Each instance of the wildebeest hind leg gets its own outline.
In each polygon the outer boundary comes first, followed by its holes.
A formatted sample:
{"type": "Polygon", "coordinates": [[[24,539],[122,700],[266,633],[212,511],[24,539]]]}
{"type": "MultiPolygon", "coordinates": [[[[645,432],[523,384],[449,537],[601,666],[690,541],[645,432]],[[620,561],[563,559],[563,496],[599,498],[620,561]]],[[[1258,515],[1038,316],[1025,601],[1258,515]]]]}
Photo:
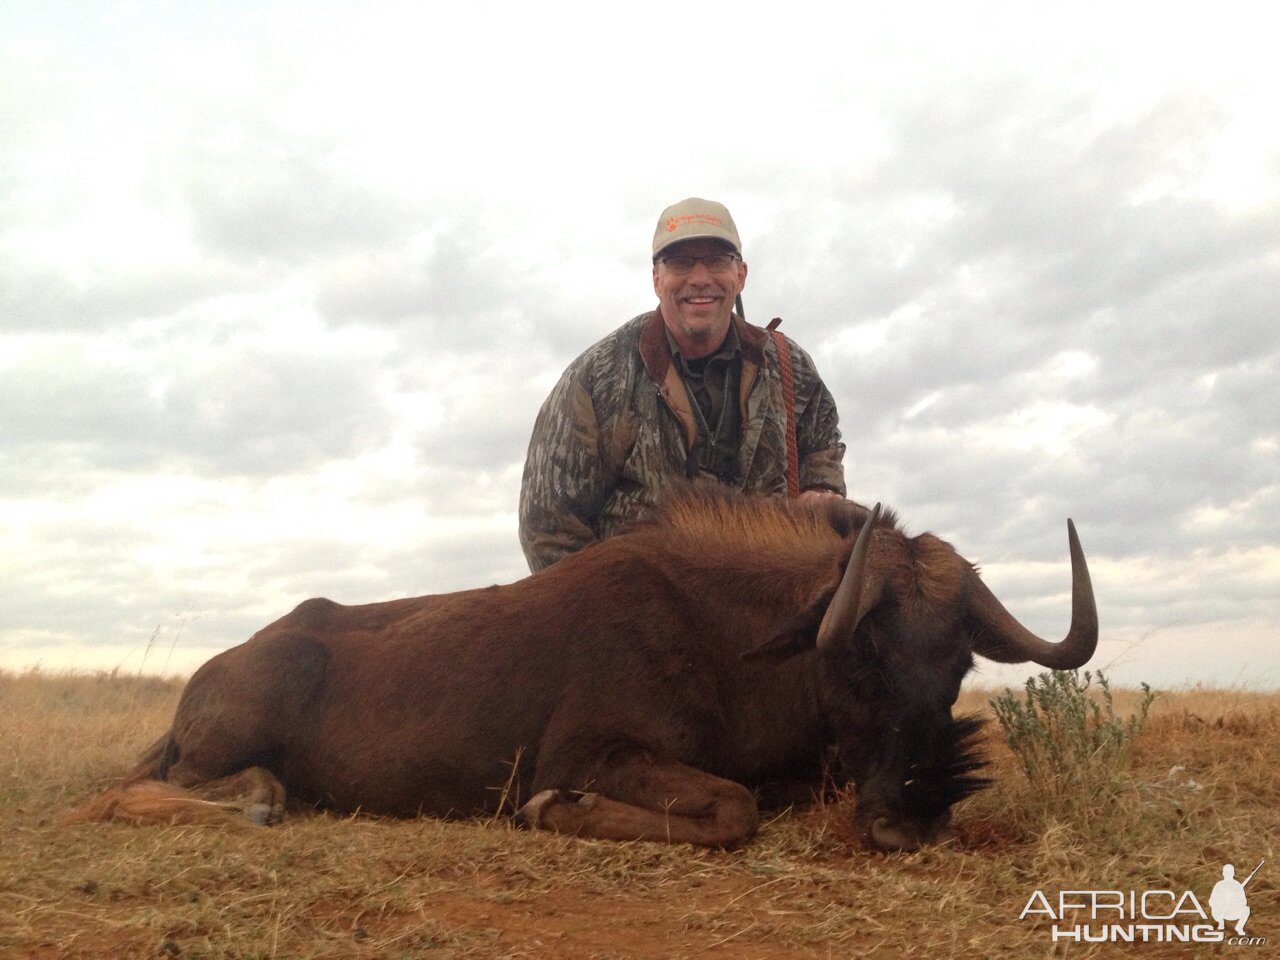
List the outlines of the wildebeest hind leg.
{"type": "Polygon", "coordinates": [[[283,817],[285,790],[278,778],[261,766],[249,767],[234,774],[214,780],[206,780],[198,774],[185,770],[180,762],[170,772],[169,781],[189,790],[201,798],[241,809],[255,823],[262,825],[278,822],[283,817]]]}
{"type": "Polygon", "coordinates": [[[520,811],[518,820],[526,825],[584,837],[619,840],[644,840],[692,844],[711,847],[733,847],[750,839],[758,828],[759,816],[754,796],[745,787],[678,762],[634,755],[599,772],[590,783],[590,792],[575,796],[556,790],[545,790],[533,797],[520,811]]]}
{"type": "Polygon", "coordinates": [[[166,781],[151,778],[129,779],[108,789],[81,806],[62,815],[58,821],[60,825],[91,822],[117,821],[135,823],[244,824],[239,812],[246,813],[250,820],[261,825],[280,819],[283,810],[284,788],[274,776],[261,767],[251,767],[230,776],[214,779],[192,774],[190,770],[166,781]]]}

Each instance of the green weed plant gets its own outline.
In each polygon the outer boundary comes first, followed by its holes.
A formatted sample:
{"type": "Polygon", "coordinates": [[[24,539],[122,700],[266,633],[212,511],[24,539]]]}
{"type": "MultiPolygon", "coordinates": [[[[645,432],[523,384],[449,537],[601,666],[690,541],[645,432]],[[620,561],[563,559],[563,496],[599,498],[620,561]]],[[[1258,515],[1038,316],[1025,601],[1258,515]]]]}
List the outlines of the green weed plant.
{"type": "Polygon", "coordinates": [[[1103,672],[1048,671],[1026,681],[1024,700],[1009,689],[990,702],[1008,745],[1020,765],[1034,793],[1045,799],[1069,798],[1088,803],[1112,792],[1124,782],[1126,765],[1134,743],[1143,730],[1149,709],[1157,696],[1146,683],[1141,684],[1143,696],[1134,713],[1126,718],[1116,716],[1111,690],[1103,672]]]}

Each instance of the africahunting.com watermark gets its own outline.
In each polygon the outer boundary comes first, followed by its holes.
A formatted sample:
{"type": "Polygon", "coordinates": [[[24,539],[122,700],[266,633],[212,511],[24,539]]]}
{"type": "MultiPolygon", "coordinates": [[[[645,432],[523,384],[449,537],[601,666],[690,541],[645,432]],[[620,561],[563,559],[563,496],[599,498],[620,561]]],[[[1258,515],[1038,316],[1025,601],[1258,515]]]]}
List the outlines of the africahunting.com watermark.
{"type": "Polygon", "coordinates": [[[1246,925],[1251,915],[1246,888],[1262,866],[1263,860],[1243,881],[1236,879],[1233,864],[1222,865],[1222,877],[1213,887],[1208,899],[1208,911],[1194,892],[1164,889],[1132,890],[1062,890],[1052,895],[1038,889],[1031,893],[1018,919],[1024,921],[1040,919],[1050,922],[1049,931],[1052,940],[1086,943],[1123,942],[1146,942],[1223,943],[1234,946],[1266,946],[1268,938],[1249,935],[1246,925]]]}

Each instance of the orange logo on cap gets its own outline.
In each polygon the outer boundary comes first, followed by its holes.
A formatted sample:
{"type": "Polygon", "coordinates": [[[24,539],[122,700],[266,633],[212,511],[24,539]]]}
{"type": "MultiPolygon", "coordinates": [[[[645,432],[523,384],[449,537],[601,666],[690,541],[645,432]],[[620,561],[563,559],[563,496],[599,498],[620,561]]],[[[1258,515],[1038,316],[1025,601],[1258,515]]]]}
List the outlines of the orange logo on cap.
{"type": "Polygon", "coordinates": [[[711,214],[690,214],[677,217],[672,217],[668,219],[666,229],[669,234],[685,224],[697,222],[700,223],[705,223],[716,226],[721,226],[722,222],[720,218],[711,214]]]}

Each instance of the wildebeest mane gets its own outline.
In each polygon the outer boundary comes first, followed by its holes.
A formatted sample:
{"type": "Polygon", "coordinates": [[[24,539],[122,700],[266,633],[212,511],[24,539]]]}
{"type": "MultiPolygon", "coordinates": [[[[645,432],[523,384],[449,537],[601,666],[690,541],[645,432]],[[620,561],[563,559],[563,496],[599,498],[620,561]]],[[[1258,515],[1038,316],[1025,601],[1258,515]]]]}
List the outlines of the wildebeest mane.
{"type": "MultiPolygon", "coordinates": [[[[812,562],[817,558],[829,559],[841,541],[857,530],[869,514],[866,509],[846,501],[832,501],[831,505],[805,506],[783,498],[741,493],[719,484],[694,482],[673,487],[654,517],[636,524],[629,532],[636,536],[660,539],[666,551],[675,554],[686,553],[711,566],[732,567],[766,565],[770,569],[812,562]]],[[[882,516],[881,525],[892,527],[897,519],[890,510],[882,516]]]]}

